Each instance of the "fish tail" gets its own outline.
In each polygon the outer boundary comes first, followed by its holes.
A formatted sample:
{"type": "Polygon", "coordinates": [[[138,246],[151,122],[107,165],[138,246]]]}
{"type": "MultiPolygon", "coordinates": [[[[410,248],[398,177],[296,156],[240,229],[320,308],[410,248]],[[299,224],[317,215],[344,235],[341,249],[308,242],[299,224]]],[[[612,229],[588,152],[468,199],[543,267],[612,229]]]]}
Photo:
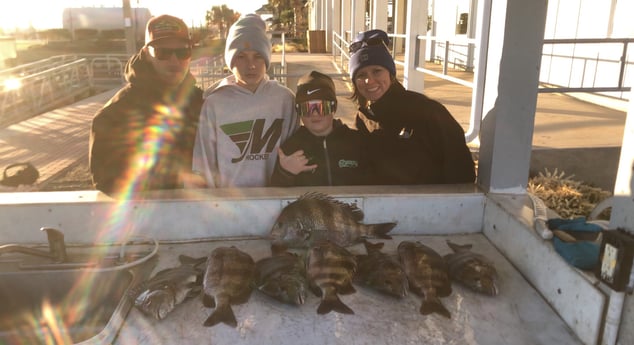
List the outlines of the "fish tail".
{"type": "Polygon", "coordinates": [[[230,304],[228,303],[219,305],[206,320],[204,323],[204,327],[210,327],[215,325],[221,323],[221,322],[233,327],[237,327],[237,321],[234,314],[230,304]]]}
{"type": "Polygon", "coordinates": [[[446,241],[446,242],[449,247],[455,252],[464,251],[468,250],[472,248],[472,245],[470,244],[461,245],[456,243],[454,243],[449,240],[446,241]]]}
{"type": "Polygon", "coordinates": [[[440,300],[436,297],[430,297],[424,299],[420,308],[420,313],[424,315],[428,315],[432,313],[437,313],[447,318],[451,318],[450,312],[443,306],[440,300]]]}
{"type": "Polygon", "coordinates": [[[341,301],[336,293],[331,293],[325,295],[317,309],[317,313],[321,315],[326,314],[332,311],[338,312],[344,314],[354,314],[353,310],[351,309],[341,301]]]}
{"type": "Polygon", "coordinates": [[[387,223],[373,224],[370,232],[373,237],[385,239],[390,239],[393,238],[389,235],[387,233],[391,231],[397,224],[398,223],[392,222],[391,223],[387,223]]]}

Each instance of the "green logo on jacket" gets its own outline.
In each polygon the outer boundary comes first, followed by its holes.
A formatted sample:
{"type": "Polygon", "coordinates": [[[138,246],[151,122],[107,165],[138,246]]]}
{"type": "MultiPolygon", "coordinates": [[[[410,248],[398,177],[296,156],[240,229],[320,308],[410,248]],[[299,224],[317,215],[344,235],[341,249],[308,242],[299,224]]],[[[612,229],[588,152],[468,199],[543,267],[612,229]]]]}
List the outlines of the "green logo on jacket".
{"type": "Polygon", "coordinates": [[[273,124],[264,132],[265,119],[258,119],[223,125],[219,127],[236,144],[240,151],[240,156],[232,159],[232,163],[236,163],[245,160],[267,160],[281,137],[283,120],[279,119],[274,120],[273,124]]]}
{"type": "Polygon", "coordinates": [[[358,162],[355,160],[346,160],[342,159],[338,161],[338,164],[339,168],[357,168],[358,166],[358,162]]]}

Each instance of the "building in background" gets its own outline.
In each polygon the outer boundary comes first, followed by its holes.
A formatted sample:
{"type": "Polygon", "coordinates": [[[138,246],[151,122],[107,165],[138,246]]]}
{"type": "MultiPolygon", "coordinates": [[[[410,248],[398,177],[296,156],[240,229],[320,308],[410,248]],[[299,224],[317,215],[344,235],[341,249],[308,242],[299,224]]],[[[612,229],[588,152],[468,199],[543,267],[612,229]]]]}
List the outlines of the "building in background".
{"type": "MultiPolygon", "coordinates": [[[[76,39],[76,32],[80,29],[96,30],[100,33],[106,31],[119,30],[123,30],[124,26],[123,8],[119,7],[109,7],[105,8],[91,7],[83,7],[81,8],[65,8],[63,12],[63,28],[68,30],[72,34],[72,39],[76,39]]],[[[135,35],[136,41],[144,41],[145,27],[151,16],[149,8],[132,8],[132,25],[135,35]]]]}

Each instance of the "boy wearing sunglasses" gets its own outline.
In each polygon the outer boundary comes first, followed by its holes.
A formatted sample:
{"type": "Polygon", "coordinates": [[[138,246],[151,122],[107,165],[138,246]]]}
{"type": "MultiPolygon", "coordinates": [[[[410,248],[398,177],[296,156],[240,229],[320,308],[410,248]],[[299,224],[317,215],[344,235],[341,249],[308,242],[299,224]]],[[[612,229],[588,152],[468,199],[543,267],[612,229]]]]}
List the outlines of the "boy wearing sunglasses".
{"type": "Polygon", "coordinates": [[[277,147],[297,129],[299,123],[294,115],[294,97],[291,90],[275,81],[268,78],[266,72],[270,64],[272,46],[267,34],[265,23],[258,15],[248,14],[237,20],[229,30],[225,48],[225,62],[232,71],[231,75],[209,89],[200,116],[200,125],[196,138],[193,161],[193,168],[201,177],[193,187],[263,187],[268,185],[277,157],[277,147]]]}
{"type": "Polygon", "coordinates": [[[113,196],[129,197],[137,193],[150,190],[182,188],[187,180],[191,178],[191,159],[202,101],[202,90],[195,86],[195,80],[189,70],[192,52],[192,44],[186,24],[181,19],[168,15],[160,15],[149,20],[146,27],[145,44],[127,63],[125,69],[126,84],[93,118],[89,144],[89,162],[92,178],[95,188],[113,196]]]}
{"type": "Polygon", "coordinates": [[[351,129],[339,119],[333,119],[336,113],[337,103],[334,83],[330,77],[315,70],[299,78],[297,88],[295,102],[297,116],[300,117],[303,125],[278,149],[278,160],[271,179],[271,186],[277,186],[356,185],[367,184],[369,178],[363,162],[361,146],[361,138],[357,131],[351,129]]]}

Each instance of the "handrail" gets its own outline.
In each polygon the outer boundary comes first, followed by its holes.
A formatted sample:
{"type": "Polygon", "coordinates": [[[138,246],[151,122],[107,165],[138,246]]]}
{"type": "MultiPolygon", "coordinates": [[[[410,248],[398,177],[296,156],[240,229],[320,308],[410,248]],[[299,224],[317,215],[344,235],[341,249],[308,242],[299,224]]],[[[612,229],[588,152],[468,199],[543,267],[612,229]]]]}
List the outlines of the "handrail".
{"type": "MultiPolygon", "coordinates": [[[[631,91],[633,87],[624,85],[626,66],[634,64],[634,62],[627,61],[629,43],[634,42],[634,38],[579,38],[575,39],[545,39],[542,45],[589,44],[621,44],[620,57],[616,59],[602,59],[576,55],[574,50],[570,55],[542,53],[542,59],[558,57],[564,59],[583,62],[583,70],[580,86],[576,87],[570,85],[573,71],[571,67],[568,86],[558,85],[549,80],[540,82],[538,93],[551,93],[582,92],[586,93],[601,92],[626,92],[631,91]],[[595,71],[591,86],[586,86],[583,77],[590,62],[596,65],[600,63],[609,64],[619,64],[619,72],[616,86],[596,86],[598,67],[594,66],[595,71]]],[[[419,72],[468,87],[473,90],[470,125],[469,129],[465,135],[467,143],[477,139],[482,115],[482,92],[484,77],[484,69],[476,68],[476,74],[473,82],[450,76],[448,70],[450,47],[455,47],[461,45],[478,47],[478,64],[486,64],[486,47],[489,41],[483,38],[482,43],[475,39],[463,37],[443,37],[427,35],[416,35],[417,42],[426,41],[432,41],[432,44],[444,44],[444,56],[442,57],[443,69],[442,73],[417,65],[414,69],[419,72]]],[[[343,51],[342,47],[351,44],[337,33],[333,33],[333,58],[340,56],[340,66],[344,67],[344,57],[349,60],[349,56],[343,51]]],[[[397,59],[393,46],[390,50],[396,64],[407,68],[404,62],[397,59]]],[[[407,39],[406,35],[400,34],[388,34],[389,37],[407,39]]],[[[416,43],[415,47],[419,48],[421,43],[416,43]]],[[[484,1],[485,6],[491,2],[484,1]]],[[[425,59],[420,60],[424,65],[425,59]]],[[[490,13],[485,9],[484,13],[490,13]]],[[[488,19],[482,22],[488,23],[488,19]]]]}

